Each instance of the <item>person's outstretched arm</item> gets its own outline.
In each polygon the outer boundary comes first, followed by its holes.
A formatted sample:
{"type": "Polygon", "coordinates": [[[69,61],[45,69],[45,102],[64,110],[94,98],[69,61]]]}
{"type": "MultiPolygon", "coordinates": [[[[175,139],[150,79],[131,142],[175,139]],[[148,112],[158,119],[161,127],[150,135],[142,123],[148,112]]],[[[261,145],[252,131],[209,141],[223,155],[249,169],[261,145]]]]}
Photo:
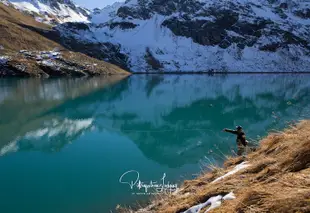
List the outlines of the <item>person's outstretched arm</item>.
{"type": "Polygon", "coordinates": [[[237,131],[236,130],[226,129],[226,128],[222,131],[232,133],[233,134],[237,134],[237,131]]]}

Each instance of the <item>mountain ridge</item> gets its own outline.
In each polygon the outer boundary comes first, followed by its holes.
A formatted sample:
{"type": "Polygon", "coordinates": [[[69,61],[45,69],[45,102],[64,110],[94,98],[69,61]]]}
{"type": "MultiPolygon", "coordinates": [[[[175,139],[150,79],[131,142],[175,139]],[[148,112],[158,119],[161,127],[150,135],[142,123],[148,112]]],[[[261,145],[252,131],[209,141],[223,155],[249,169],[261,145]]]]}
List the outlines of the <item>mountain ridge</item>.
{"type": "Polygon", "coordinates": [[[76,5],[73,1],[69,0],[0,0],[8,6],[11,6],[20,11],[33,16],[36,20],[36,21],[54,25],[61,23],[70,22],[89,22],[89,16],[91,13],[91,11],[85,8],[76,5]]]}
{"type": "Polygon", "coordinates": [[[93,13],[87,28],[76,31],[68,28],[60,29],[64,37],[68,35],[86,43],[99,43],[108,42],[119,46],[120,52],[129,57],[125,62],[131,71],[135,72],[160,71],[203,71],[210,70],[233,71],[279,71],[309,71],[310,60],[309,56],[310,50],[309,42],[310,20],[309,12],[310,4],[306,1],[269,1],[265,0],[255,1],[250,0],[224,1],[204,1],[190,0],[166,1],[154,0],[150,1],[142,0],[131,0],[98,10],[93,13]],[[154,67],[154,63],[161,65],[154,67]]]}

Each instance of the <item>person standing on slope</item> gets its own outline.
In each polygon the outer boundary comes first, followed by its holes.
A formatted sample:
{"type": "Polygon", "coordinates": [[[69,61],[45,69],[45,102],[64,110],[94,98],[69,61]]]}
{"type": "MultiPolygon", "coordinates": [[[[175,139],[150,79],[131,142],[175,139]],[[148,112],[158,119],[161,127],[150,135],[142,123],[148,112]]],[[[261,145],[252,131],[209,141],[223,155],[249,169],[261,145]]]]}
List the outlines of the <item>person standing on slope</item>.
{"type": "Polygon", "coordinates": [[[236,126],[236,130],[226,129],[226,128],[222,131],[227,132],[237,135],[236,141],[237,143],[238,149],[238,153],[237,151],[238,156],[240,156],[244,153],[245,149],[248,144],[248,141],[246,140],[246,136],[244,132],[242,127],[240,126],[236,126]]]}

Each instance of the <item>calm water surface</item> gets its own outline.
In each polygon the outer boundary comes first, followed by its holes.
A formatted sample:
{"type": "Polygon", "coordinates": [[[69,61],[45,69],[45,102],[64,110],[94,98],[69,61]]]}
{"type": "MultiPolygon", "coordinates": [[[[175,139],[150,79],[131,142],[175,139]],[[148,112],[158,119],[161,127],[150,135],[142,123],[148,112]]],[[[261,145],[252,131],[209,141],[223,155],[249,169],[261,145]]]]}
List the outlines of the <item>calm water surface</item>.
{"type": "MultiPolygon", "coordinates": [[[[141,191],[135,188],[131,191],[130,186],[119,182],[119,177],[127,171],[134,170],[139,172],[141,182],[159,181],[165,173],[167,182],[178,183],[184,179],[193,178],[201,171],[201,167],[211,162],[221,164],[225,155],[229,155],[236,151],[234,136],[221,132],[224,127],[232,128],[236,125],[243,125],[251,141],[263,136],[269,131],[285,127],[292,120],[310,117],[310,75],[254,75],[210,76],[198,75],[170,76],[134,76],[124,79],[114,77],[107,79],[102,78],[80,79],[51,79],[47,80],[31,79],[0,79],[0,213],[107,213],[114,210],[117,204],[131,204],[138,200],[143,201],[149,196],[133,195],[141,191]]],[[[132,173],[124,181],[135,180],[132,173]]]]}

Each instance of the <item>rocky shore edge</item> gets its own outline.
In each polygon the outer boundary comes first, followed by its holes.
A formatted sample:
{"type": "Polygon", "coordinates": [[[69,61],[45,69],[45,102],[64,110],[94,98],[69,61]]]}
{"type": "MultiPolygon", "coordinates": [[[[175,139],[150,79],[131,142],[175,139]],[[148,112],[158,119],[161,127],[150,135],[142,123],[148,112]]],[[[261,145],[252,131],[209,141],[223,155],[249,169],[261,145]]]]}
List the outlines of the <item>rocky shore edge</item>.
{"type": "Polygon", "coordinates": [[[44,77],[42,78],[51,77],[69,76],[76,77],[95,76],[100,75],[129,75],[129,73],[114,65],[107,66],[107,64],[95,59],[89,57],[80,53],[78,53],[67,51],[54,50],[50,51],[38,51],[20,50],[18,53],[9,55],[0,56],[0,77],[44,77]]]}

